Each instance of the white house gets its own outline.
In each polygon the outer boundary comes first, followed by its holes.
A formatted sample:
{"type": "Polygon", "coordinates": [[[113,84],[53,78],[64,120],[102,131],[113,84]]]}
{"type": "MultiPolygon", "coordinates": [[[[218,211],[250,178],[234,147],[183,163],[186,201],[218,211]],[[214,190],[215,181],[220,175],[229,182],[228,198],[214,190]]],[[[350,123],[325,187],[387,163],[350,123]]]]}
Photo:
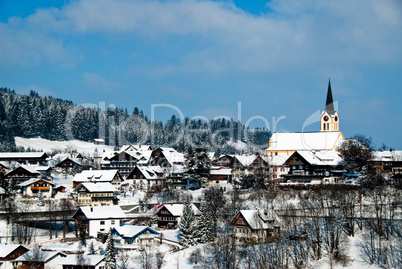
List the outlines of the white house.
{"type": "MultiPolygon", "coordinates": [[[[148,246],[153,244],[155,240],[155,236],[159,234],[158,232],[154,230],[147,226],[140,226],[134,225],[126,224],[121,226],[113,228],[112,232],[113,236],[115,242],[119,244],[136,244],[140,246],[148,246]]],[[[118,245],[115,246],[118,247],[118,245]]]]}
{"type": "Polygon", "coordinates": [[[75,212],[73,216],[77,229],[84,228],[88,237],[91,238],[97,238],[99,234],[109,233],[110,228],[119,227],[122,219],[124,219],[126,216],[122,209],[116,205],[111,206],[91,206],[81,207],[75,212]]]}

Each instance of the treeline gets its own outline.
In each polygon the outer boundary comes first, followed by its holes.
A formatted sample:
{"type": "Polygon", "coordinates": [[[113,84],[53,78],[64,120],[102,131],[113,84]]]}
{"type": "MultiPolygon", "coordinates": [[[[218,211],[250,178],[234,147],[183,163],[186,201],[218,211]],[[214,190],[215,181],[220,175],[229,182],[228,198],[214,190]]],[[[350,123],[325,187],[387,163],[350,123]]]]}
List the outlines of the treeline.
{"type": "Polygon", "coordinates": [[[76,139],[86,141],[91,141],[96,138],[103,138],[108,145],[112,145],[117,148],[125,144],[149,144],[155,147],[160,146],[166,146],[173,147],[180,151],[185,151],[193,142],[200,142],[209,150],[215,151],[219,154],[226,153],[240,153],[247,150],[255,150],[266,147],[271,134],[267,129],[248,129],[240,122],[223,118],[208,121],[185,118],[183,121],[173,115],[166,125],[159,121],[151,122],[144,113],[136,107],[130,115],[126,109],[109,107],[104,110],[92,107],[85,107],[73,104],[73,102],[51,97],[40,97],[37,92],[31,91],[29,95],[16,94],[14,90],[0,87],[0,151],[16,151],[14,136],[28,137],[40,137],[51,140],[65,140],[76,139]],[[240,149],[234,145],[238,141],[247,142],[248,148],[240,149]]]}

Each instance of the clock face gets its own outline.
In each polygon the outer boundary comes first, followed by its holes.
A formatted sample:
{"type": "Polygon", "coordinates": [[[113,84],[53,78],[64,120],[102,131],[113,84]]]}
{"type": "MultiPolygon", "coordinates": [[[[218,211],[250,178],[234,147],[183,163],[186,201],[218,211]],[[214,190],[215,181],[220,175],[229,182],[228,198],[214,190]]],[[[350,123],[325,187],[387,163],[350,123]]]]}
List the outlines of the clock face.
{"type": "Polygon", "coordinates": [[[335,117],[335,121],[338,121],[338,117],[336,115],[335,117]]]}
{"type": "Polygon", "coordinates": [[[328,121],[329,119],[329,117],[328,116],[324,116],[324,121],[328,121]]]}

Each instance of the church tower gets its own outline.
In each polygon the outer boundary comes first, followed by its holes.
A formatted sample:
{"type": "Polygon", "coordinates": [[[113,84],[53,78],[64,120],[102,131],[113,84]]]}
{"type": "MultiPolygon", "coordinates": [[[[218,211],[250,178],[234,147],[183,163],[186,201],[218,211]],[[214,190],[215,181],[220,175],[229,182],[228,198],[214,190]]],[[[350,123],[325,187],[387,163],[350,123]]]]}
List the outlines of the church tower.
{"type": "Polygon", "coordinates": [[[328,89],[327,93],[326,106],[321,116],[320,125],[321,123],[321,130],[322,132],[333,131],[339,131],[339,116],[337,112],[334,108],[332,93],[330,81],[330,78],[329,80],[328,89]]]}

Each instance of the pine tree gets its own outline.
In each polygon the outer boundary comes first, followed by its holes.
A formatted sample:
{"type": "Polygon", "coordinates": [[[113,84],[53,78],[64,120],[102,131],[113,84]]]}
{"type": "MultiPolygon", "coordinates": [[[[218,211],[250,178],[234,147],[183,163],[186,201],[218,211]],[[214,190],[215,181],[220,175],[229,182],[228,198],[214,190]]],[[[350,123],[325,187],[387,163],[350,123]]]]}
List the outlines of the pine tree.
{"type": "Polygon", "coordinates": [[[204,203],[202,206],[201,215],[198,220],[197,226],[198,240],[201,243],[205,243],[210,242],[214,240],[214,223],[211,212],[207,208],[204,203]]]}
{"type": "Polygon", "coordinates": [[[88,247],[88,254],[91,255],[96,255],[96,251],[95,246],[93,241],[91,241],[90,245],[88,247]]]}
{"type": "Polygon", "coordinates": [[[106,243],[105,258],[105,268],[108,269],[115,269],[116,267],[116,250],[114,245],[114,241],[112,235],[112,229],[110,228],[108,236],[106,243]]]}
{"type": "Polygon", "coordinates": [[[198,182],[202,186],[206,186],[208,183],[210,164],[210,160],[206,153],[205,149],[200,143],[196,143],[194,149],[190,147],[185,155],[185,164],[186,168],[185,172],[185,176],[198,182]]]}
{"type": "Polygon", "coordinates": [[[179,242],[185,246],[190,246],[195,245],[197,240],[196,236],[196,222],[194,212],[191,205],[189,201],[188,200],[184,206],[182,214],[181,221],[179,225],[180,235],[181,238],[179,242]]]}

